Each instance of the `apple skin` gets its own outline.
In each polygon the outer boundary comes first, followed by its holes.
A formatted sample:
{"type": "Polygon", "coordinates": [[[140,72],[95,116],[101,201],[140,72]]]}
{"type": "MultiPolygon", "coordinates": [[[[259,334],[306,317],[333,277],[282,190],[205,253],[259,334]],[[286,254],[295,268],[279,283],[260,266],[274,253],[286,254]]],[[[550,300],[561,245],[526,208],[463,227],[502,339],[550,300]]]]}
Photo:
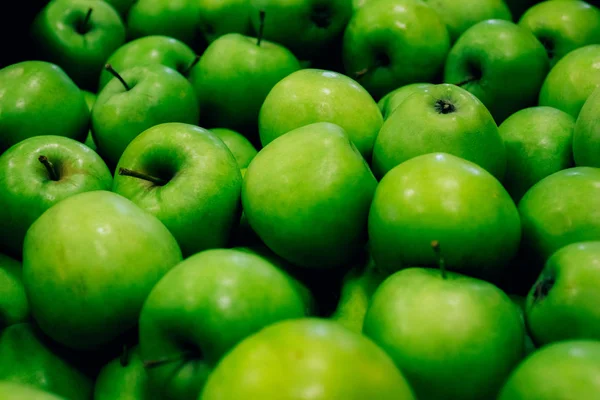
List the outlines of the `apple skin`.
{"type": "Polygon", "coordinates": [[[586,2],[577,0],[570,1],[544,1],[529,8],[520,19],[518,24],[532,32],[545,46],[548,52],[551,67],[566,54],[578,48],[593,44],[600,44],[600,10],[586,2]]]}
{"type": "Polygon", "coordinates": [[[344,67],[347,75],[357,79],[377,100],[390,91],[410,83],[432,81],[441,71],[450,47],[450,39],[446,26],[437,12],[424,2],[417,0],[385,0],[368,2],[355,12],[345,31],[343,39],[343,53],[344,67]]]}
{"type": "Polygon", "coordinates": [[[437,265],[437,259],[430,246],[433,240],[439,241],[448,269],[478,277],[495,278],[503,274],[507,264],[517,252],[521,236],[521,229],[517,207],[499,181],[476,164],[446,153],[431,153],[413,158],[392,169],[379,183],[370,209],[368,225],[371,253],[378,267],[393,272],[404,267],[437,265]]]}
{"type": "MultiPolygon", "coordinates": [[[[518,309],[522,319],[523,323],[526,324],[525,315],[526,297],[518,295],[508,295],[518,309]]],[[[531,338],[529,334],[527,329],[525,329],[524,334],[524,352],[525,356],[527,356],[535,351],[536,347],[531,338]]]]}
{"type": "Polygon", "coordinates": [[[202,112],[201,125],[209,127],[223,127],[245,132],[249,130],[255,132],[260,109],[271,89],[283,78],[300,69],[299,61],[289,50],[279,44],[263,40],[258,47],[256,38],[232,33],[223,36],[212,42],[203,54],[199,62],[192,70],[189,78],[196,92],[202,112]]]}
{"type": "Polygon", "coordinates": [[[60,67],[53,64],[41,61],[24,61],[6,67],[0,70],[0,120],[0,154],[13,145],[27,138],[43,134],[69,137],[78,140],[84,140],[89,126],[89,112],[83,95],[81,91],[60,67]]]}
{"type": "Polygon", "coordinates": [[[47,392],[39,390],[29,385],[25,385],[6,381],[0,381],[0,397],[4,400],[69,400],[62,397],[59,397],[47,392]]]}
{"type": "MultiPolygon", "coordinates": [[[[96,101],[97,96],[93,93],[88,91],[82,91],[89,111],[91,113],[92,108],[96,101]]],[[[88,133],[84,142],[85,145],[96,152],[97,151],[97,147],[94,142],[91,130],[91,128],[88,132],[88,133]]]]}
{"type": "Polygon", "coordinates": [[[580,112],[575,125],[573,136],[573,154],[576,165],[579,166],[600,167],[600,157],[597,156],[600,154],[600,121],[597,116],[600,115],[600,89],[596,89],[588,98],[584,104],[580,112]]]}
{"type": "Polygon", "coordinates": [[[23,256],[23,279],[33,316],[43,331],[54,340],[68,347],[80,350],[97,349],[121,335],[136,324],[143,302],[152,288],[168,270],[181,261],[182,255],[176,241],[167,229],[157,218],[142,210],[126,198],[108,191],[93,191],[72,196],[53,206],[35,221],[26,235],[23,256]]]}
{"type": "Polygon", "coordinates": [[[485,20],[474,25],[459,37],[446,59],[444,74],[444,82],[459,85],[473,94],[483,102],[499,124],[510,115],[521,109],[535,105],[540,88],[549,69],[549,61],[544,47],[530,31],[511,22],[502,20],[485,20]]]}
{"type": "Polygon", "coordinates": [[[556,343],[545,346],[526,358],[511,374],[498,396],[498,400],[542,400],[583,399],[594,399],[600,397],[600,382],[597,378],[600,374],[600,345],[599,341],[583,340],[576,340],[556,343]]]}
{"type": "Polygon", "coordinates": [[[408,97],[414,93],[422,90],[426,90],[436,85],[429,83],[413,83],[411,84],[405,85],[388,93],[379,100],[378,105],[385,121],[400,104],[408,97]]]}
{"type": "Polygon", "coordinates": [[[215,249],[205,251],[188,258],[179,264],[156,285],[145,302],[140,317],[140,344],[141,356],[145,363],[178,356],[184,357],[179,361],[147,368],[153,391],[170,400],[197,399],[209,374],[222,357],[236,344],[247,336],[277,321],[306,316],[305,304],[293,278],[265,259],[254,254],[234,249],[215,249]]]}
{"type": "Polygon", "coordinates": [[[93,382],[58,352],[53,343],[49,342],[35,326],[29,323],[23,323],[10,326],[3,331],[0,337],[0,380],[29,385],[64,397],[71,400],[87,400],[91,398],[93,387],[93,382]]]}
{"type": "Polygon", "coordinates": [[[524,325],[519,311],[505,293],[490,283],[459,274],[448,272],[445,278],[441,270],[420,268],[407,268],[388,277],[374,293],[365,317],[363,333],[387,352],[406,377],[419,400],[451,399],[456,400],[481,400],[493,398],[510,372],[522,358],[524,353],[524,325]]]}
{"type": "Polygon", "coordinates": [[[31,225],[44,211],[66,198],[79,193],[97,190],[110,190],[112,183],[112,176],[107,166],[96,153],[80,142],[62,136],[37,136],[26,139],[12,147],[0,156],[0,235],[3,239],[0,245],[6,253],[18,258],[22,257],[23,241],[27,231],[31,225]],[[39,160],[39,156],[46,156],[54,165],[59,180],[52,180],[47,170],[39,160]]]}
{"type": "Polygon", "coordinates": [[[30,317],[30,313],[29,306],[22,280],[22,267],[19,262],[7,256],[0,254],[0,332],[7,327],[16,324],[27,321],[30,317]]]}
{"type": "Polygon", "coordinates": [[[526,317],[528,328],[536,344],[542,346],[549,343],[568,340],[585,339],[600,340],[600,310],[598,306],[598,288],[600,284],[600,241],[575,243],[565,246],[555,252],[548,260],[538,280],[529,293],[526,306],[526,317]]]}
{"type": "Polygon", "coordinates": [[[514,200],[518,202],[530,187],[542,179],[554,173],[574,166],[572,146],[575,121],[571,115],[551,107],[531,107],[517,112],[506,119],[499,127],[500,134],[506,146],[507,164],[506,176],[503,182],[505,187],[514,200]]]}
{"type": "Polygon", "coordinates": [[[387,354],[366,337],[347,329],[335,322],[314,318],[301,319],[276,323],[247,338],[227,354],[210,377],[200,398],[202,400],[235,399],[295,399],[328,400],[333,399],[356,400],[372,399],[383,400],[415,400],[412,391],[402,374],[395,366],[387,354]]]}
{"type": "Polygon", "coordinates": [[[94,388],[93,400],[150,400],[155,398],[150,388],[148,380],[148,376],[139,353],[139,347],[135,346],[134,348],[126,350],[124,354],[105,365],[97,376],[94,388]]]}
{"type": "Polygon", "coordinates": [[[382,177],[389,171],[403,162],[420,155],[435,152],[445,152],[470,161],[482,167],[501,181],[504,177],[506,166],[506,150],[494,119],[482,102],[469,92],[455,85],[443,84],[430,87],[412,94],[397,106],[392,114],[384,123],[375,141],[372,166],[376,176],[382,177]],[[450,107],[445,111],[443,107],[450,107]]]}
{"type": "Polygon", "coordinates": [[[296,266],[319,268],[333,268],[347,265],[361,249],[366,241],[367,214],[377,182],[365,161],[342,128],[331,123],[321,122],[298,128],[276,139],[260,151],[250,164],[245,174],[242,189],[243,210],[252,228],[272,251],[296,266]]]}
{"type": "Polygon", "coordinates": [[[589,45],[572,51],[563,57],[550,71],[546,77],[539,93],[539,105],[553,107],[566,112],[577,118],[583,105],[587,99],[600,84],[600,45],[589,45]]]}
{"type": "Polygon", "coordinates": [[[261,143],[265,146],[277,138],[295,129],[311,124],[321,122],[328,122],[338,125],[343,128],[354,144],[366,159],[370,160],[374,142],[383,122],[383,118],[377,104],[371,96],[359,83],[344,75],[331,71],[316,69],[304,69],[291,74],[277,83],[268,95],[261,108],[259,118],[259,131],[261,143]]]}
{"type": "Polygon", "coordinates": [[[154,215],[166,226],[176,239],[185,257],[209,248],[225,247],[235,223],[239,222],[242,178],[236,160],[225,144],[213,133],[193,125],[177,123],[168,123],[155,126],[143,132],[129,144],[122,156],[117,167],[117,171],[124,168],[164,179],[168,181],[163,187],[146,180],[115,174],[112,191],[129,199],[141,208],[154,215]]]}
{"type": "MultiPolygon", "coordinates": [[[[106,63],[111,65],[117,71],[124,71],[135,66],[153,64],[161,64],[171,68],[183,74],[193,62],[196,56],[194,52],[184,43],[176,39],[170,37],[158,35],[139,38],[131,41],[118,48],[111,54],[106,63]]],[[[99,90],[103,88],[114,78],[112,74],[105,69],[103,69],[100,75],[99,90]]]]}
{"type": "Polygon", "coordinates": [[[111,168],[115,166],[128,144],[143,131],[161,123],[176,122],[191,124],[197,124],[199,119],[199,110],[197,98],[191,85],[181,74],[169,67],[158,64],[152,64],[133,67],[121,72],[121,76],[128,84],[131,90],[127,90],[117,78],[109,82],[99,94],[92,111],[92,133],[99,153],[111,168]]]}
{"type": "Polygon", "coordinates": [[[108,57],[125,42],[126,36],[125,27],[118,12],[106,2],[93,0],[51,0],[42,10],[34,20],[32,28],[32,37],[43,58],[62,67],[67,74],[81,87],[92,90],[96,89],[98,78],[108,57]],[[80,28],[89,9],[93,9],[86,29],[80,28]]]}
{"type": "Polygon", "coordinates": [[[210,130],[212,132],[224,142],[234,156],[241,170],[246,169],[257,153],[256,149],[248,139],[239,133],[226,128],[214,128],[210,130]]]}
{"type": "Polygon", "coordinates": [[[521,246],[528,260],[529,267],[537,272],[541,270],[548,258],[556,251],[563,247],[572,243],[600,240],[600,169],[589,167],[574,167],[557,172],[543,179],[534,185],[523,197],[519,203],[519,212],[521,217],[523,236],[521,246]]]}

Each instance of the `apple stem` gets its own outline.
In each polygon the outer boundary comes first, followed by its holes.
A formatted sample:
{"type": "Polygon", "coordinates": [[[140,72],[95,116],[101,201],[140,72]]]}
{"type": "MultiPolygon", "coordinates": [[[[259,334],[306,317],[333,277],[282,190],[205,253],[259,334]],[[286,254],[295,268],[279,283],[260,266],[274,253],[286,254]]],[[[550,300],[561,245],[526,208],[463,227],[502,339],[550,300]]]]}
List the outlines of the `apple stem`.
{"type": "Polygon", "coordinates": [[[200,56],[198,55],[196,55],[194,59],[190,65],[182,72],[182,75],[186,77],[190,74],[191,70],[197,65],[200,60],[200,56]]]}
{"type": "Polygon", "coordinates": [[[38,159],[45,167],[51,180],[55,181],[59,181],[59,177],[51,161],[45,156],[42,155],[38,157],[38,159]]]}
{"type": "Polygon", "coordinates": [[[94,8],[89,8],[82,22],[79,27],[79,31],[84,34],[87,30],[87,26],[91,17],[91,16],[93,9],[94,8]]]}
{"type": "Polygon", "coordinates": [[[264,10],[260,10],[259,15],[259,29],[257,39],[257,46],[261,47],[260,46],[263,38],[264,32],[264,28],[266,16],[266,12],[264,10]]]}
{"type": "Polygon", "coordinates": [[[438,269],[439,268],[440,269],[443,280],[447,279],[447,273],[446,269],[445,260],[441,254],[440,244],[438,240],[435,240],[431,242],[431,246],[437,258],[438,269]]]}
{"type": "Polygon", "coordinates": [[[119,360],[122,367],[126,367],[129,363],[129,354],[130,356],[129,348],[130,347],[125,344],[123,346],[123,350],[119,360]]]}
{"type": "Polygon", "coordinates": [[[150,369],[159,367],[168,364],[175,362],[187,360],[191,355],[190,353],[183,353],[178,355],[172,356],[167,356],[159,359],[146,361],[143,362],[145,368],[150,368],[150,369]]]}
{"type": "Polygon", "coordinates": [[[119,168],[119,175],[132,177],[142,179],[153,183],[160,186],[163,186],[169,182],[163,179],[139,172],[128,169],[123,168],[119,168]]]}
{"type": "Polygon", "coordinates": [[[460,87],[461,87],[467,84],[478,80],[480,78],[474,77],[470,77],[454,85],[460,87]]]}
{"type": "Polygon", "coordinates": [[[106,64],[104,68],[120,81],[127,91],[131,90],[130,89],[126,82],[122,77],[110,64],[106,64]]]}

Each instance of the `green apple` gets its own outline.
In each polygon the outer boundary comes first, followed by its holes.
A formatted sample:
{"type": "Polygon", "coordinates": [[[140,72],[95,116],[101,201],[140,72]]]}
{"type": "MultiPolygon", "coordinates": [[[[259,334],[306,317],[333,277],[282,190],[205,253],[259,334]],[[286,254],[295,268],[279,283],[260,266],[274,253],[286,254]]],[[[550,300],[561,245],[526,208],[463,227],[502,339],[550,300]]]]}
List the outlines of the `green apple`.
{"type": "Polygon", "coordinates": [[[246,169],[257,153],[256,149],[248,139],[236,131],[224,128],[214,128],[209,130],[222,140],[226,145],[234,156],[240,169],[246,169]]]}
{"type": "Polygon", "coordinates": [[[434,86],[434,84],[428,83],[413,83],[411,84],[405,85],[388,93],[379,100],[378,105],[385,121],[400,104],[408,97],[415,92],[419,92],[422,90],[426,90],[434,86]]]}
{"type": "MultiPolygon", "coordinates": [[[[90,113],[96,101],[97,96],[93,93],[88,91],[83,91],[83,94],[90,113]]],[[[84,142],[84,144],[90,148],[91,149],[95,151],[97,150],[97,147],[94,142],[92,134],[90,129],[84,142]]]]}
{"type": "Polygon", "coordinates": [[[211,127],[224,127],[242,131],[255,131],[260,109],[271,89],[283,78],[300,69],[299,61],[289,50],[278,44],[234,33],[222,36],[211,43],[202,56],[199,63],[192,70],[189,78],[196,92],[202,112],[201,125],[211,127]]]}
{"type": "Polygon", "coordinates": [[[135,2],[137,0],[104,0],[105,2],[109,4],[120,14],[124,20],[127,15],[129,11],[129,10],[135,2]]]}
{"type": "MultiPolygon", "coordinates": [[[[525,315],[526,301],[526,297],[518,295],[509,295],[509,296],[517,308],[521,316],[523,322],[525,325],[525,315]]],[[[526,328],[524,334],[524,352],[525,356],[529,355],[536,350],[536,348],[526,328]]]]}
{"type": "Polygon", "coordinates": [[[27,321],[30,315],[29,305],[22,280],[22,267],[19,262],[7,256],[0,254],[0,332],[5,328],[11,325],[27,321]]]}
{"type": "Polygon", "coordinates": [[[182,75],[173,69],[160,64],[152,64],[129,68],[124,71],[108,83],[99,94],[91,115],[93,137],[99,153],[110,167],[114,167],[129,143],[143,131],[161,123],[176,122],[192,124],[197,124],[199,119],[199,110],[197,98],[191,85],[182,75]]]}
{"type": "Polygon", "coordinates": [[[139,354],[139,346],[131,349],[126,348],[121,356],[111,361],[103,367],[96,379],[93,396],[94,400],[150,400],[154,398],[148,382],[148,375],[145,369],[144,364],[139,354]]]}
{"type": "Polygon", "coordinates": [[[66,198],[79,193],[97,190],[110,190],[112,183],[111,173],[101,158],[93,151],[83,144],[72,139],[59,136],[37,136],[26,139],[12,147],[0,156],[0,237],[3,238],[0,245],[6,252],[18,258],[22,255],[24,237],[31,224],[48,208],[66,198]]]}
{"type": "Polygon", "coordinates": [[[200,400],[239,399],[295,399],[330,400],[334,399],[355,400],[375,399],[380,400],[415,400],[414,396],[402,373],[396,368],[388,355],[367,338],[334,322],[315,318],[307,318],[276,323],[249,337],[229,352],[211,375],[201,396],[200,400]]]}
{"type": "Polygon", "coordinates": [[[550,71],[546,77],[539,93],[539,105],[557,108],[570,114],[575,118],[577,118],[583,105],[587,99],[600,84],[600,44],[585,46],[572,51],[563,57],[550,71]]]}
{"type": "Polygon", "coordinates": [[[444,82],[461,86],[479,98],[486,106],[499,124],[507,117],[520,109],[536,105],[539,92],[549,68],[549,61],[544,47],[530,31],[511,22],[502,20],[486,20],[478,23],[470,28],[458,39],[450,52],[446,61],[444,73],[444,82]]]}
{"type": "Polygon", "coordinates": [[[497,400],[552,400],[575,399],[593,399],[600,398],[600,381],[598,377],[600,373],[600,341],[580,340],[578,341],[565,341],[545,346],[531,355],[514,370],[500,392],[497,400]]]}
{"type": "Polygon", "coordinates": [[[84,140],[89,127],[89,113],[83,93],[73,82],[60,67],[50,63],[39,61],[25,61],[0,69],[0,154],[16,143],[33,136],[46,135],[55,135],[68,137],[79,140],[84,140]]]}
{"type": "Polygon", "coordinates": [[[589,339],[600,340],[600,309],[598,305],[598,301],[600,282],[600,241],[575,243],[565,246],[555,252],[548,260],[538,280],[531,290],[527,298],[526,315],[528,328],[535,342],[539,345],[545,345],[553,342],[580,339],[589,339]]]}
{"type": "Polygon", "coordinates": [[[279,43],[293,51],[298,57],[310,59],[317,55],[338,39],[351,17],[353,9],[351,0],[249,0],[251,8],[251,21],[255,31],[259,31],[261,23],[260,11],[265,11],[267,18],[264,28],[264,38],[279,43]]]}
{"type": "Polygon", "coordinates": [[[140,348],[153,390],[159,397],[172,400],[197,399],[209,374],[222,357],[235,345],[247,336],[275,322],[286,319],[303,317],[307,314],[304,300],[297,288],[298,282],[267,260],[255,254],[234,249],[214,249],[202,252],[186,259],[164,276],[151,292],[144,304],[140,318],[140,348]]]}
{"type": "Polygon", "coordinates": [[[91,398],[93,385],[90,379],[75,367],[35,326],[29,323],[23,323],[10,326],[3,331],[0,337],[0,381],[8,381],[32,386],[64,397],[70,400],[87,400],[91,398]]]}
{"type": "Polygon", "coordinates": [[[519,311],[505,293],[490,283],[455,273],[423,268],[407,268],[388,277],[375,292],[365,316],[363,333],[386,351],[404,374],[419,400],[474,400],[493,399],[508,375],[524,355],[524,325],[519,311]]]}
{"type": "Polygon", "coordinates": [[[573,155],[572,146],[575,121],[572,116],[558,109],[540,106],[523,109],[508,117],[499,127],[500,134],[506,146],[507,164],[506,176],[503,182],[506,189],[516,202],[536,183],[547,176],[559,171],[573,166],[573,155]]]}
{"type": "Polygon", "coordinates": [[[35,221],[26,235],[23,254],[23,279],[33,316],[43,331],[54,340],[66,346],[77,349],[96,349],[118,337],[136,324],[143,302],[152,288],[168,270],[181,261],[182,255],[176,241],[164,225],[155,217],[139,208],[129,200],[115,193],[100,190],[71,196],[50,208],[35,221]]]}
{"type": "Polygon", "coordinates": [[[491,19],[496,19],[512,21],[512,15],[506,3],[502,0],[463,0],[459,1],[451,0],[425,0],[426,3],[432,6],[440,15],[447,26],[451,39],[454,42],[463,33],[469,28],[479,22],[491,19]]]}
{"type": "MultiPolygon", "coordinates": [[[[129,42],[120,47],[110,56],[106,62],[112,66],[116,71],[124,71],[135,66],[154,64],[161,64],[171,68],[183,74],[187,73],[194,62],[196,57],[195,53],[184,43],[176,39],[166,36],[155,35],[140,38],[129,42]]],[[[105,69],[101,72],[99,86],[100,90],[105,87],[114,76],[105,69]]]]}
{"type": "Polygon", "coordinates": [[[548,176],[537,183],[523,196],[519,203],[519,210],[521,218],[523,233],[523,241],[522,246],[529,260],[529,267],[536,271],[540,271],[547,259],[555,252],[561,248],[572,243],[600,240],[600,168],[584,167],[576,167],[563,170],[548,176]]]}
{"type": "Polygon", "coordinates": [[[0,397],[4,400],[69,400],[62,397],[59,397],[47,392],[39,390],[31,385],[27,385],[4,381],[0,381],[0,397]]]}
{"type": "Polygon", "coordinates": [[[573,154],[576,165],[581,166],[600,167],[600,133],[600,121],[597,116],[600,115],[600,89],[596,89],[588,98],[584,104],[578,117],[575,126],[573,136],[573,154]]]}
{"type": "Polygon", "coordinates": [[[371,96],[359,83],[344,75],[331,71],[316,69],[305,69],[293,73],[276,84],[266,98],[261,108],[259,118],[259,130],[261,142],[264,147],[277,138],[297,128],[319,122],[327,122],[336,124],[343,128],[354,144],[366,159],[370,160],[374,142],[383,122],[383,118],[377,104],[371,96]]]}
{"type": "Polygon", "coordinates": [[[242,199],[243,209],[250,225],[269,248],[292,264],[305,267],[340,267],[353,260],[366,241],[367,216],[377,182],[359,151],[342,128],[328,122],[319,122],[293,130],[276,139],[260,151],[250,164],[245,175],[242,188],[242,199]]]}
{"type": "Polygon", "coordinates": [[[168,123],[155,126],[143,132],[128,145],[118,163],[112,191],[129,199],[141,208],[156,216],[169,230],[177,240],[185,258],[204,249],[226,247],[234,224],[239,221],[242,178],[236,160],[225,144],[213,133],[193,125],[178,123],[168,123]]]}
{"type": "Polygon", "coordinates": [[[446,27],[438,13],[423,1],[417,0],[382,0],[368,2],[355,12],[345,31],[343,39],[343,55],[345,72],[351,77],[355,78],[377,99],[394,89],[410,83],[432,81],[441,71],[450,47],[450,37],[446,27]]]}
{"type": "Polygon", "coordinates": [[[95,90],[101,72],[108,57],[125,42],[126,34],[124,25],[117,11],[106,2],[94,0],[51,0],[42,10],[34,20],[32,28],[32,37],[40,52],[41,57],[62,67],[67,74],[81,87],[88,89],[95,90]]]}
{"type": "Polygon", "coordinates": [[[567,1],[544,1],[531,7],[520,19],[518,24],[532,32],[546,48],[552,66],[565,55],[575,49],[589,45],[600,43],[600,10],[584,1],[575,0],[567,1]]]}
{"type": "Polygon", "coordinates": [[[375,141],[372,166],[376,176],[382,177],[389,171],[401,163],[419,155],[436,152],[445,152],[470,161],[480,166],[500,180],[504,177],[506,166],[506,150],[494,119],[482,102],[469,92],[457,86],[449,84],[439,84],[413,93],[398,105],[383,125],[375,141]]]}

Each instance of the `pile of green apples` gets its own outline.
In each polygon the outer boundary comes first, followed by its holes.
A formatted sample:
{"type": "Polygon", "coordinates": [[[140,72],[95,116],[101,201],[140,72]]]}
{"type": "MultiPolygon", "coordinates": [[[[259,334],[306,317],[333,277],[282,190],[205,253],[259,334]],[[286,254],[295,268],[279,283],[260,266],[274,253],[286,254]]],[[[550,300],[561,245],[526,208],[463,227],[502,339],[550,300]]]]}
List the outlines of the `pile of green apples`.
{"type": "Polygon", "coordinates": [[[30,23],[31,45],[25,59],[0,68],[0,400],[600,400],[600,9],[590,0],[49,0],[30,23]]]}

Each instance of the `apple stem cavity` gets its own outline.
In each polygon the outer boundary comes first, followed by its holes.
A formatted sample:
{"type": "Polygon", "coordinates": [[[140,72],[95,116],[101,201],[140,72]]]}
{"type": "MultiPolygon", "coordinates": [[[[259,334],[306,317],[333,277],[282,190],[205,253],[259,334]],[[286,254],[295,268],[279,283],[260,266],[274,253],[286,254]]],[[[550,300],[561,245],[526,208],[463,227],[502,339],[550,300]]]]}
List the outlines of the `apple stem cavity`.
{"type": "Polygon", "coordinates": [[[129,346],[125,345],[123,345],[123,350],[121,355],[119,359],[120,364],[122,367],[126,367],[129,363],[129,357],[130,355],[129,346]]]}
{"type": "Polygon", "coordinates": [[[150,182],[156,184],[154,185],[163,186],[169,182],[167,180],[149,175],[144,173],[139,172],[124,168],[119,168],[119,175],[132,177],[142,179],[150,182]]]}
{"type": "Polygon", "coordinates": [[[441,114],[449,114],[455,112],[456,110],[455,106],[450,102],[449,101],[440,99],[436,101],[435,106],[436,110],[441,114]]]}
{"type": "Polygon", "coordinates": [[[266,16],[266,12],[264,10],[260,10],[259,15],[259,28],[256,46],[260,47],[264,34],[264,29],[266,16]]]}
{"type": "Polygon", "coordinates": [[[545,276],[537,282],[535,286],[534,285],[533,296],[534,302],[538,302],[541,301],[548,296],[549,293],[555,283],[555,278],[552,276],[545,276]]]}
{"type": "Polygon", "coordinates": [[[159,367],[176,362],[183,362],[191,358],[191,353],[183,353],[178,355],[173,356],[169,356],[154,360],[149,360],[143,362],[145,368],[151,369],[159,367]]]}
{"type": "Polygon", "coordinates": [[[50,160],[46,157],[46,156],[42,155],[38,157],[38,159],[45,167],[48,173],[50,179],[54,181],[58,181],[59,180],[59,176],[54,166],[50,160]]]}
{"type": "Polygon", "coordinates": [[[120,81],[127,91],[131,90],[130,89],[130,88],[126,82],[122,77],[110,64],[106,64],[104,68],[120,81]]]}
{"type": "Polygon", "coordinates": [[[88,25],[89,22],[93,11],[93,8],[89,8],[84,18],[78,27],[78,31],[80,34],[84,34],[88,32],[89,32],[88,25]]]}
{"type": "Polygon", "coordinates": [[[198,55],[196,55],[194,59],[191,63],[182,73],[182,74],[184,77],[188,77],[191,72],[192,69],[197,65],[200,60],[200,56],[198,55]]]}
{"type": "Polygon", "coordinates": [[[439,268],[441,272],[442,279],[446,280],[447,278],[447,273],[446,269],[445,260],[441,254],[441,250],[439,240],[435,240],[431,242],[431,246],[437,258],[438,269],[439,268]]]}

